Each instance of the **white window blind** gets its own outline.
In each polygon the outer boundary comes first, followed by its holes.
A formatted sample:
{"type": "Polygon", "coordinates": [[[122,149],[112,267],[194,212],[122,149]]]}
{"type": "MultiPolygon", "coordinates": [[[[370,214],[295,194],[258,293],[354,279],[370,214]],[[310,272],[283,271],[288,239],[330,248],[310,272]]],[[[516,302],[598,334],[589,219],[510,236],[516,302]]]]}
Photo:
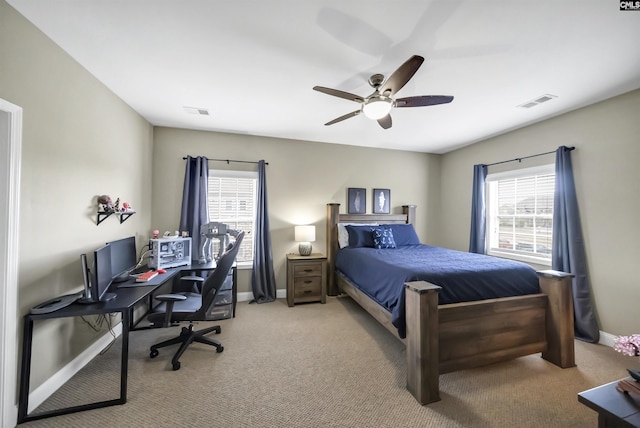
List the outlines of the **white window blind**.
{"type": "Polygon", "coordinates": [[[528,168],[505,173],[491,174],[487,176],[487,220],[488,254],[543,264],[550,264],[551,256],[553,230],[552,226],[555,180],[553,165],[547,165],[542,167],[528,168]]]}
{"type": "MultiPolygon", "coordinates": [[[[210,170],[208,182],[208,207],[210,221],[214,221],[227,224],[229,228],[246,232],[236,260],[238,265],[252,265],[253,249],[254,243],[253,239],[255,225],[257,173],[244,171],[210,170]]],[[[218,254],[220,242],[214,239],[212,253],[218,254]]]]}

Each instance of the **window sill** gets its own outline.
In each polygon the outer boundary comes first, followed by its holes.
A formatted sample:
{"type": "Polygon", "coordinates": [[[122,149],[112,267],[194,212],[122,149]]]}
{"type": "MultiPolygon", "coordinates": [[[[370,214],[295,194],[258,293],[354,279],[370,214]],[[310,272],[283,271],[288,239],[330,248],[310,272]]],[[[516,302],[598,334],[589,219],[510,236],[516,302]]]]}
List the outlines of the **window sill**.
{"type": "Polygon", "coordinates": [[[239,262],[241,263],[236,263],[236,269],[239,270],[249,270],[253,268],[253,262],[239,262]]]}
{"type": "Polygon", "coordinates": [[[526,263],[539,265],[544,266],[551,267],[551,260],[546,258],[538,257],[532,255],[530,256],[522,254],[518,254],[504,251],[499,251],[491,250],[487,252],[487,255],[524,262],[526,263]]]}

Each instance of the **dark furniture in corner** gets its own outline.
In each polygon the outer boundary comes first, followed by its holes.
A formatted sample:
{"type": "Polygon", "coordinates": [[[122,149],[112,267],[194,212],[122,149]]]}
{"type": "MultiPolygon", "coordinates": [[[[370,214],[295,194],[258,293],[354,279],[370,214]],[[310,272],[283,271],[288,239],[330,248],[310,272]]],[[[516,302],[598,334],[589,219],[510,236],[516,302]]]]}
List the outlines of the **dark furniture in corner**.
{"type": "Polygon", "coordinates": [[[218,325],[195,331],[193,321],[211,321],[220,319],[220,315],[216,310],[216,297],[227,280],[245,233],[241,232],[231,247],[227,249],[217,262],[217,267],[213,272],[204,282],[202,286],[202,293],[187,292],[172,294],[157,295],[155,299],[163,303],[154,308],[153,312],[147,317],[154,327],[171,327],[180,322],[189,322],[188,327],[183,327],[179,336],[151,346],[150,351],[150,358],[158,357],[158,349],[164,347],[176,344],[180,345],[171,361],[173,370],[178,370],[180,366],[179,359],[191,343],[197,342],[214,346],[218,353],[223,351],[223,346],[217,341],[204,336],[213,332],[220,333],[221,329],[218,325]]]}
{"type": "MultiPolygon", "coordinates": [[[[619,381],[616,381],[578,393],[578,401],[598,413],[598,428],[605,428],[640,427],[640,395],[620,392],[616,388],[619,381]]],[[[628,378],[629,381],[634,382],[633,378],[628,378]]]]}

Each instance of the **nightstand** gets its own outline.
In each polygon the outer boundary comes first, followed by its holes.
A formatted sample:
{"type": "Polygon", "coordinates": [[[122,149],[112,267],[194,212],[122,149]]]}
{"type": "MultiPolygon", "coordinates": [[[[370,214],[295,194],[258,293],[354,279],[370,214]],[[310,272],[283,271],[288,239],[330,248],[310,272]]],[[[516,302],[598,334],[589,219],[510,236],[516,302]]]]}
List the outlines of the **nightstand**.
{"type": "Polygon", "coordinates": [[[327,271],[327,257],[319,253],[313,253],[308,256],[303,256],[295,254],[287,254],[287,303],[290,308],[296,303],[313,302],[317,302],[326,303],[327,271]]]}

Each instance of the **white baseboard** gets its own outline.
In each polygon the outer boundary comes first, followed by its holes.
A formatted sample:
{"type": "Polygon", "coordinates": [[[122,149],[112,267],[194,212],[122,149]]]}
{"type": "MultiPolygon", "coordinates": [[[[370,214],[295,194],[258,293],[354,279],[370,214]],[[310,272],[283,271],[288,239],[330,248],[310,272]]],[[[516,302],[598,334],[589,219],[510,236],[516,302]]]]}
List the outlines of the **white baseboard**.
{"type": "MultiPolygon", "coordinates": [[[[29,413],[33,411],[68,381],[80,370],[85,366],[113,341],[113,336],[109,331],[107,333],[82,352],[82,353],[29,394],[29,405],[27,411],[29,413]]],[[[113,327],[113,332],[117,338],[122,334],[122,324],[120,323],[113,327]]]]}
{"type": "MultiPolygon", "coordinates": [[[[251,292],[241,292],[237,294],[237,298],[239,302],[245,301],[249,301],[253,300],[253,293],[251,292]]],[[[276,292],[276,298],[282,298],[282,299],[286,298],[286,289],[277,289],[276,292]]]]}
{"type": "Polygon", "coordinates": [[[599,341],[598,343],[606,346],[613,347],[614,343],[614,340],[616,336],[606,332],[600,331],[599,341]]]}

